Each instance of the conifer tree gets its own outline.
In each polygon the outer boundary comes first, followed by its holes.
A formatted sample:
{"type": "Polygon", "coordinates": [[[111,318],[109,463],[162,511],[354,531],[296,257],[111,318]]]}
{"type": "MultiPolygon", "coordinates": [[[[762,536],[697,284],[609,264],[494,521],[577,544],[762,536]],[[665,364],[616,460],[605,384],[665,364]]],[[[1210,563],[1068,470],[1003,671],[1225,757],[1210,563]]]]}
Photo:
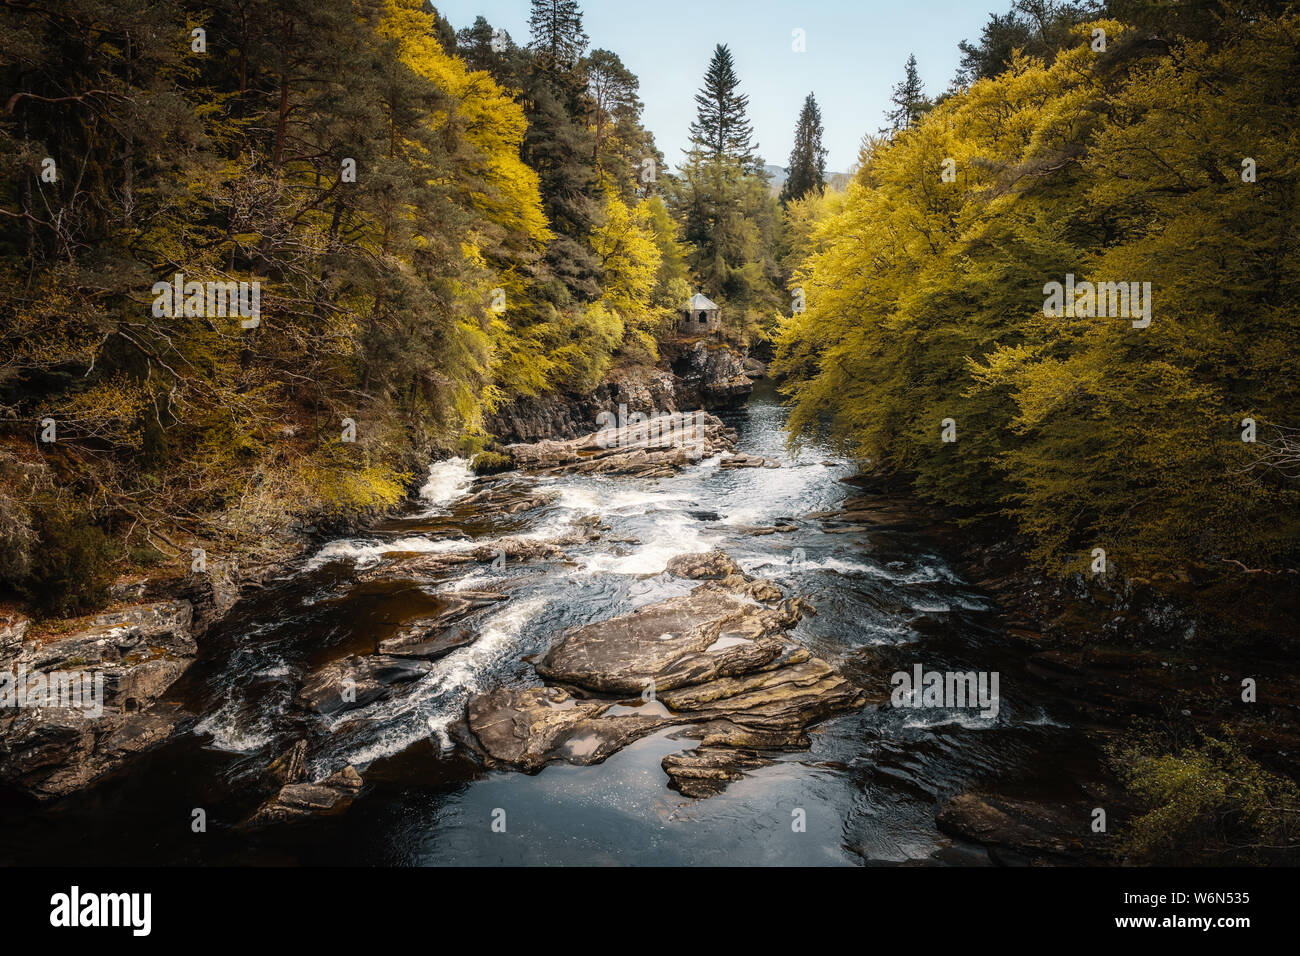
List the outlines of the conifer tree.
{"type": "Polygon", "coordinates": [[[730,52],[726,45],[720,44],[716,47],[705,77],[705,84],[694,98],[698,108],[696,120],[690,126],[691,144],[713,161],[730,160],[745,165],[752,164],[755,147],[752,141],[753,130],[746,113],[749,97],[738,92],[739,82],[730,52]]]}
{"type": "Polygon", "coordinates": [[[531,0],[530,27],[530,47],[536,56],[548,59],[556,64],[570,68],[576,65],[586,52],[588,37],[583,28],[581,11],[576,0],[531,0]]]}
{"type": "Polygon", "coordinates": [[[924,93],[924,87],[919,75],[915,56],[910,54],[905,66],[905,75],[903,80],[892,88],[890,100],[894,108],[885,112],[889,124],[883,132],[896,132],[910,126],[931,107],[931,103],[924,93]]]}
{"type": "Polygon", "coordinates": [[[822,191],[825,187],[826,150],[822,145],[823,130],[820,111],[814,96],[809,93],[800,112],[795,137],[795,143],[791,153],[789,173],[781,194],[783,205],[794,199],[801,199],[810,193],[822,191]]]}

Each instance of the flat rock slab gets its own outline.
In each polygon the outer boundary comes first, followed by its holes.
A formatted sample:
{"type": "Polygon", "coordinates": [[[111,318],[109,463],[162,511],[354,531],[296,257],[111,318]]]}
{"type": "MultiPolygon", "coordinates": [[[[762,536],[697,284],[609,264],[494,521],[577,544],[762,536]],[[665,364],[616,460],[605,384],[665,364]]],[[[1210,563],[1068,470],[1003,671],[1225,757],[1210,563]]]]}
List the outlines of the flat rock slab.
{"type": "Polygon", "coordinates": [[[541,473],[617,474],[645,477],[664,477],[735,446],[735,434],[715,416],[700,411],[692,413],[674,413],[620,428],[614,427],[567,440],[545,440],[533,443],[508,445],[505,449],[520,469],[541,473]]]}
{"type": "Polygon", "coordinates": [[[536,687],[528,688],[500,688],[472,699],[467,708],[467,723],[480,752],[490,764],[531,772],[558,758],[579,765],[596,764],[642,736],[679,721],[661,706],[647,704],[642,707],[619,705],[615,701],[576,699],[560,687],[536,687]]]}
{"type": "MultiPolygon", "coordinates": [[[[515,564],[533,560],[562,559],[566,556],[556,541],[543,541],[521,538],[501,538],[489,544],[476,545],[461,551],[414,553],[395,551],[387,553],[391,559],[377,566],[360,571],[356,576],[358,582],[405,580],[422,581],[440,578],[465,564],[515,564]]],[[[588,537],[587,532],[581,532],[582,541],[588,537]]],[[[577,535],[562,540],[573,541],[577,535]]]]}
{"type": "Polygon", "coordinates": [[[651,687],[658,692],[728,674],[743,673],[777,657],[783,643],[776,639],[764,642],[740,639],[739,634],[755,637],[780,629],[778,625],[763,620],[768,611],[750,600],[722,591],[698,590],[687,595],[645,606],[631,614],[577,628],[550,649],[536,669],[546,679],[608,693],[639,694],[651,687]],[[733,644],[721,639],[728,631],[738,634],[733,644]]]}
{"type": "Polygon", "coordinates": [[[722,469],[753,468],[778,468],[782,466],[778,460],[743,454],[735,454],[721,458],[719,464],[722,469]]]}
{"type": "Polygon", "coordinates": [[[670,780],[669,786],[688,797],[703,798],[717,795],[730,783],[742,777],[746,771],[769,765],[774,761],[753,750],[702,746],[697,749],[667,756],[660,763],[670,780]]]}
{"type": "Polygon", "coordinates": [[[363,781],[356,769],[350,765],[317,783],[293,782],[283,785],[276,795],[259,807],[241,826],[248,827],[288,821],[308,817],[337,814],[347,809],[362,787],[363,781]]]}

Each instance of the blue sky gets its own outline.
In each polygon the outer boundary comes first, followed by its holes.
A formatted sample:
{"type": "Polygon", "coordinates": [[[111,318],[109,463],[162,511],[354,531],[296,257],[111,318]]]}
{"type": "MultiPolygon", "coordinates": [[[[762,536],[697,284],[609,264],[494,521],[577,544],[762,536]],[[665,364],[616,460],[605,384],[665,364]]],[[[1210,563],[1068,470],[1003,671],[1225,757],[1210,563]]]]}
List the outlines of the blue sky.
{"type": "MultiPolygon", "coordinates": [[[[750,115],[764,161],[784,167],[788,162],[796,119],[805,96],[813,91],[822,110],[829,171],[844,171],[854,163],[862,136],[881,127],[891,86],[901,79],[908,54],[914,52],[928,93],[935,95],[947,87],[959,62],[958,41],[977,38],[990,13],[1004,13],[1011,0],[912,0],[903,3],[874,0],[589,0],[579,0],[592,46],[613,50],[640,79],[645,121],[670,164],[679,162],[695,111],[694,98],[716,43],[727,43],[733,53],[743,92],[750,96],[750,115]],[[792,51],[792,31],[805,30],[806,53],[792,51]]],[[[527,42],[528,0],[434,0],[435,5],[457,30],[468,25],[481,13],[495,27],[504,27],[517,43],[527,42]]]]}

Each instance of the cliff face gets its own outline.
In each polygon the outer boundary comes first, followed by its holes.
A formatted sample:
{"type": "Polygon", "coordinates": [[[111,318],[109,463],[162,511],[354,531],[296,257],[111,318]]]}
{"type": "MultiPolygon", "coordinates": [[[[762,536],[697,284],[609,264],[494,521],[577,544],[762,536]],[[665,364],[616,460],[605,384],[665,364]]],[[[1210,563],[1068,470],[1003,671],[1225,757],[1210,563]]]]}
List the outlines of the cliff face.
{"type": "Polygon", "coordinates": [[[713,409],[734,407],[743,404],[752,390],[752,382],[747,374],[744,360],[730,349],[699,342],[688,350],[682,353],[672,365],[678,377],[677,397],[683,407],[713,409]]]}
{"type": "Polygon", "coordinates": [[[682,410],[730,408],[743,403],[753,388],[742,359],[727,348],[697,343],[677,356],[671,370],[644,367],[621,371],[587,395],[558,393],[517,400],[487,419],[487,427],[501,443],[525,443],[548,439],[569,439],[593,432],[599,427],[597,418],[602,412],[617,411],[623,405],[628,413],[663,414],[682,410]]]}

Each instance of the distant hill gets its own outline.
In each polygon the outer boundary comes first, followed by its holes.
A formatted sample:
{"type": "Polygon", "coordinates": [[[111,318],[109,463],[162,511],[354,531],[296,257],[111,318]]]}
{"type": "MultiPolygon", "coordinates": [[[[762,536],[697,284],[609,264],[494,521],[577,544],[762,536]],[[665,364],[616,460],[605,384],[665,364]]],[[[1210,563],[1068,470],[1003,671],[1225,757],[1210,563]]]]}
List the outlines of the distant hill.
{"type": "MultiPolygon", "coordinates": [[[[778,194],[788,179],[789,172],[788,168],[771,165],[764,165],[763,170],[770,180],[770,187],[773,194],[778,194]]],[[[828,185],[833,189],[845,189],[852,178],[850,173],[828,172],[827,177],[828,185]]]]}

